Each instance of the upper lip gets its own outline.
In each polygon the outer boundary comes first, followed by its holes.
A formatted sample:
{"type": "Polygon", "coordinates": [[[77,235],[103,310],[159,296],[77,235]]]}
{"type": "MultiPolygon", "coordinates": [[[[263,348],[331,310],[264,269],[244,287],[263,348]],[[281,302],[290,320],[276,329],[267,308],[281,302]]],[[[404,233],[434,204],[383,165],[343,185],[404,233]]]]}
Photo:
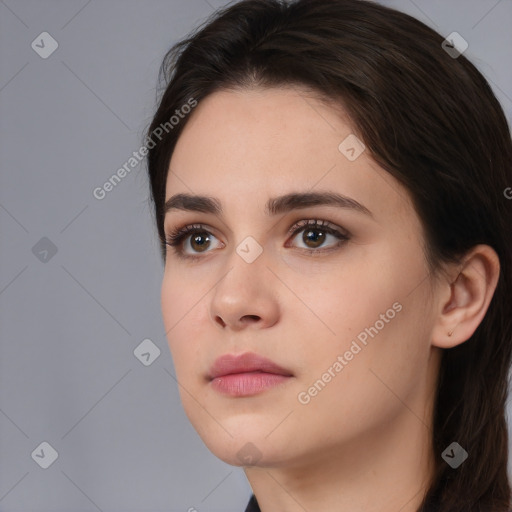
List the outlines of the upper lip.
{"type": "Polygon", "coordinates": [[[216,359],[211,368],[208,376],[210,380],[224,375],[259,371],[261,372],[292,376],[291,372],[268,359],[252,352],[247,352],[240,355],[225,354],[216,359]]]}

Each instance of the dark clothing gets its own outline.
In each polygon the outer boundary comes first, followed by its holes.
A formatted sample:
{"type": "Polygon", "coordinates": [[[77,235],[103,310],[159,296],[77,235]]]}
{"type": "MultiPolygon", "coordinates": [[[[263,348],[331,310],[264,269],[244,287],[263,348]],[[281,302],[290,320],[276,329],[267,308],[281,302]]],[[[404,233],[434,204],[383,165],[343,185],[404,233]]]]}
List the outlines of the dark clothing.
{"type": "Polygon", "coordinates": [[[244,512],[261,512],[259,506],[257,502],[254,494],[253,494],[244,512]]]}
{"type": "MultiPolygon", "coordinates": [[[[253,493],[244,512],[261,512],[255,496],[253,493]]],[[[434,504],[433,499],[430,504],[427,504],[426,512],[434,512],[436,511],[438,507],[434,504]]]]}

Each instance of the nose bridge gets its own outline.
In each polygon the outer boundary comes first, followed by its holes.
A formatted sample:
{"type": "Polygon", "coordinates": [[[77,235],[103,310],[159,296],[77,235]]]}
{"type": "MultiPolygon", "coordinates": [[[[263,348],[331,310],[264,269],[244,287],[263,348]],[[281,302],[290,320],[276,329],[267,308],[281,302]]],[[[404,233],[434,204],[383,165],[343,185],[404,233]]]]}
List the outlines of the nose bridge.
{"type": "Polygon", "coordinates": [[[242,241],[235,245],[227,261],[228,272],[219,285],[225,285],[229,288],[234,287],[234,290],[230,291],[236,293],[241,291],[249,293],[256,293],[259,285],[266,281],[265,274],[268,273],[267,264],[266,252],[261,244],[252,236],[246,236],[242,241]]]}
{"type": "Polygon", "coordinates": [[[262,210],[262,201],[254,201],[252,206],[247,201],[237,203],[237,208],[232,212],[238,212],[232,216],[234,221],[230,229],[233,236],[233,246],[230,253],[227,264],[229,268],[236,267],[231,270],[240,269],[240,271],[249,273],[257,270],[258,273],[265,271],[265,264],[268,248],[264,249],[265,238],[266,232],[269,228],[264,221],[269,220],[260,218],[262,210]]]}
{"type": "Polygon", "coordinates": [[[270,283],[267,266],[268,262],[263,248],[255,238],[249,236],[242,239],[233,249],[226,261],[226,273],[215,288],[210,306],[212,319],[218,323],[220,317],[223,325],[239,326],[243,318],[262,319],[264,324],[272,321],[275,304],[272,303],[274,294],[269,292],[270,283]]]}

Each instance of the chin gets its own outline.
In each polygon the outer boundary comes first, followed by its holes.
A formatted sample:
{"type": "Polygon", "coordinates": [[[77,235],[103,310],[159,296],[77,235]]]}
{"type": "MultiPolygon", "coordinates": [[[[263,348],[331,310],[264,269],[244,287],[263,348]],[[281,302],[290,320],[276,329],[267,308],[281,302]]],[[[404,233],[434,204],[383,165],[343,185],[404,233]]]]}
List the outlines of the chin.
{"type": "Polygon", "coordinates": [[[228,440],[224,435],[222,439],[217,437],[215,438],[209,437],[201,439],[212,454],[227,464],[234,466],[261,465],[266,463],[266,454],[268,457],[268,448],[260,441],[256,441],[249,435],[245,436],[235,436],[228,440]]]}
{"type": "Polygon", "coordinates": [[[212,454],[227,464],[234,466],[272,466],[279,462],[282,455],[276,442],[279,443],[278,436],[272,442],[266,437],[270,429],[256,429],[252,420],[252,428],[244,428],[246,424],[243,421],[239,423],[238,428],[230,428],[229,422],[222,422],[223,425],[231,435],[227,434],[221,427],[205,432],[198,429],[198,433],[206,447],[209,449],[212,454]]]}
{"type": "Polygon", "coordinates": [[[291,436],[289,431],[290,425],[281,425],[279,429],[275,429],[276,425],[282,420],[282,415],[276,416],[271,412],[258,412],[248,405],[242,406],[236,411],[214,404],[203,401],[202,407],[188,397],[183,396],[182,401],[186,415],[203,442],[213,455],[232,466],[265,465],[275,465],[282,457],[282,452],[288,445],[287,438],[291,436]]]}

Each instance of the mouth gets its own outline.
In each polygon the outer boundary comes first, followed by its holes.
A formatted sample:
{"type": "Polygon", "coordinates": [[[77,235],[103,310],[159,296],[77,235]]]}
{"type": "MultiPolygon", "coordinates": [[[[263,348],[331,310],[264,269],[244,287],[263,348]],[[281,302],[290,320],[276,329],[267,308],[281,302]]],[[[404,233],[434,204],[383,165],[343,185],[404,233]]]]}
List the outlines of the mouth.
{"type": "Polygon", "coordinates": [[[223,394],[231,396],[251,396],[257,394],[281,384],[291,379],[293,375],[290,371],[282,367],[268,359],[253,353],[245,353],[240,355],[235,355],[227,354],[218,358],[211,368],[208,376],[209,382],[213,389],[223,394]]]}

